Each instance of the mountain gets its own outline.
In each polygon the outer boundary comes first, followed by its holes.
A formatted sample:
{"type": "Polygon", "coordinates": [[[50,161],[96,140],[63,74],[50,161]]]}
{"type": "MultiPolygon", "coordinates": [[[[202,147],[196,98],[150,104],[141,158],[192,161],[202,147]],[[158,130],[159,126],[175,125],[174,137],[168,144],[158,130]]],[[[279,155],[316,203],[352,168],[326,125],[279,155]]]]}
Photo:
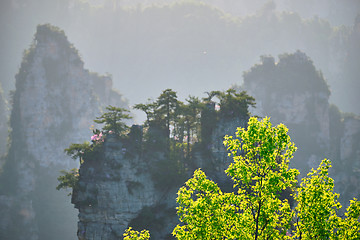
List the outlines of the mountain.
{"type": "Polygon", "coordinates": [[[120,94],[112,89],[112,80],[110,76],[102,76],[84,69],[84,64],[78,52],[68,40],[63,31],[56,27],[47,24],[38,26],[31,47],[24,52],[23,61],[16,77],[16,89],[12,97],[12,107],[10,119],[10,136],[9,148],[0,178],[0,239],[75,239],[76,227],[76,213],[67,200],[66,194],[56,191],[57,177],[61,169],[68,169],[79,165],[65,155],[64,150],[71,141],[86,141],[93,119],[99,115],[104,107],[111,104],[126,107],[127,103],[120,94]]]}
{"type": "MultiPolygon", "coordinates": [[[[322,70],[331,88],[330,102],[335,104],[345,111],[360,114],[359,109],[352,104],[354,98],[360,96],[353,90],[357,80],[350,80],[351,75],[357,76],[356,67],[347,69],[347,52],[356,54],[353,47],[358,41],[349,40],[357,28],[352,27],[360,6],[357,0],[336,1],[332,0],[278,1],[225,0],[159,1],[143,0],[101,1],[96,0],[82,1],[78,0],[48,1],[39,0],[17,1],[5,0],[0,3],[1,14],[0,20],[7,24],[0,25],[0,48],[2,53],[0,59],[1,82],[6,94],[14,85],[13,78],[21,58],[21,50],[26,47],[36,25],[49,22],[62,27],[80,50],[88,68],[111,73],[114,77],[114,86],[126,93],[130,103],[144,102],[150,97],[155,96],[165,87],[177,90],[182,99],[186,98],[187,94],[200,95],[205,91],[226,88],[241,81],[242,72],[250,68],[260,55],[269,54],[276,56],[285,52],[304,51],[315,63],[317,68],[322,70]]],[[[358,61],[351,61],[355,66],[358,61]]]]}
{"type": "Polygon", "coordinates": [[[312,60],[304,53],[300,51],[290,54],[281,54],[277,62],[272,56],[262,56],[260,62],[244,73],[244,83],[242,88],[255,98],[257,105],[252,110],[252,114],[259,116],[270,116],[273,123],[283,123],[288,126],[290,135],[298,148],[292,165],[300,170],[302,178],[312,168],[316,168],[323,158],[331,158],[333,165],[331,175],[335,180],[335,190],[341,194],[341,201],[342,205],[349,205],[348,201],[354,197],[359,197],[360,187],[360,179],[358,175],[360,158],[359,151],[360,117],[355,115],[341,112],[337,106],[329,103],[330,88],[322,72],[316,69],[312,60]]]}

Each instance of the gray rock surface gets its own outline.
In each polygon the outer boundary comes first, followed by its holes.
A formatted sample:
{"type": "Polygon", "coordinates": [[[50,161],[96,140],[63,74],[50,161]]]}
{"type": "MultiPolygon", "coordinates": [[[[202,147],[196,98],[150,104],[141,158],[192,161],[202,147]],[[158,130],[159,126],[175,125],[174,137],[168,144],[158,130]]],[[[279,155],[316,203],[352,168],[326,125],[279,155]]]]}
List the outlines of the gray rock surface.
{"type": "Polygon", "coordinates": [[[109,104],[115,104],[122,107],[126,105],[121,96],[112,90],[112,79],[108,76],[101,76],[86,70],[77,50],[70,44],[63,31],[48,24],[38,26],[33,42],[29,49],[24,52],[24,58],[16,78],[16,90],[14,94],[10,123],[12,130],[10,136],[11,140],[9,152],[6,157],[1,176],[0,199],[0,239],[76,239],[76,211],[69,202],[65,192],[60,192],[55,189],[60,170],[73,168],[79,165],[65,154],[64,150],[72,142],[82,142],[88,139],[93,119],[100,115],[102,109],[109,104]]]}

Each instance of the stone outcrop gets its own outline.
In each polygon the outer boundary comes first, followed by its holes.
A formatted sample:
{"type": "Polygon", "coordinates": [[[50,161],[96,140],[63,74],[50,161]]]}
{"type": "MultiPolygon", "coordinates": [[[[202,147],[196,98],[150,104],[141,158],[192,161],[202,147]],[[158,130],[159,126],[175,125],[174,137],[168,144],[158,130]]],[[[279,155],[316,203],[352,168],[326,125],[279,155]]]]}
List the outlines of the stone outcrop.
{"type": "Polygon", "coordinates": [[[156,205],[159,201],[162,193],[156,190],[149,171],[149,163],[144,162],[137,153],[127,158],[127,150],[123,143],[110,134],[105,140],[102,157],[94,160],[86,161],[81,165],[79,185],[77,189],[73,192],[72,201],[79,210],[79,214],[78,235],[79,239],[118,239],[122,236],[130,221],[135,218],[144,207],[156,205]]]}
{"type": "MultiPolygon", "coordinates": [[[[217,182],[224,189],[232,189],[232,183],[224,172],[231,160],[222,144],[223,137],[227,134],[233,135],[237,127],[245,127],[249,116],[243,116],[225,120],[220,118],[212,132],[212,137],[205,148],[191,151],[191,160],[181,159],[173,165],[173,159],[166,150],[166,141],[163,149],[144,147],[144,145],[152,146],[157,137],[166,138],[161,132],[157,131],[155,126],[150,127],[146,134],[154,134],[149,138],[143,139],[143,137],[125,139],[120,139],[111,134],[106,136],[101,151],[101,155],[94,159],[85,159],[79,170],[79,182],[73,191],[72,202],[79,211],[78,238],[83,240],[96,239],[121,239],[126,228],[131,227],[137,230],[149,229],[152,239],[173,239],[171,232],[179,222],[176,213],[176,194],[179,188],[192,174],[194,169],[202,168],[210,178],[217,182]],[[182,175],[175,177],[177,170],[185,170],[182,175]],[[185,168],[176,168],[180,164],[185,164],[185,168]]],[[[133,126],[129,136],[135,135],[131,133],[137,128],[133,126]]]]}
{"type": "Polygon", "coordinates": [[[255,109],[251,109],[253,114],[259,116],[271,116],[272,123],[284,123],[289,129],[289,133],[298,148],[293,161],[293,167],[300,169],[301,177],[305,176],[311,168],[316,168],[322,159],[329,158],[333,161],[333,169],[331,174],[334,179],[337,192],[342,195],[342,205],[348,205],[349,199],[359,196],[360,191],[354,191],[347,187],[360,183],[360,178],[355,176],[356,166],[360,159],[358,148],[360,141],[358,137],[358,124],[359,118],[355,116],[344,117],[337,107],[329,104],[330,89],[320,71],[316,70],[312,62],[304,53],[298,51],[292,54],[281,55],[277,63],[273,57],[266,56],[262,57],[261,62],[244,74],[244,83],[243,88],[256,99],[257,104],[255,109]],[[350,167],[346,170],[344,166],[350,167]]]}
{"type": "Polygon", "coordinates": [[[38,26],[32,45],[24,53],[23,61],[16,77],[16,89],[13,96],[10,120],[10,126],[12,130],[10,136],[11,142],[1,176],[0,197],[0,239],[75,239],[76,229],[76,210],[68,202],[68,198],[64,193],[55,190],[60,170],[79,166],[76,162],[65,155],[64,150],[72,142],[82,142],[88,139],[90,128],[93,119],[100,115],[102,109],[109,104],[124,107],[126,103],[121,96],[112,89],[112,79],[108,76],[101,76],[84,69],[84,64],[77,51],[69,42],[63,31],[48,24],[38,26]]]}
{"type": "Polygon", "coordinates": [[[2,156],[5,154],[7,146],[8,126],[8,109],[7,102],[4,96],[4,94],[2,88],[0,83],[0,167],[0,169],[3,163],[3,159],[1,157],[2,156]]]}

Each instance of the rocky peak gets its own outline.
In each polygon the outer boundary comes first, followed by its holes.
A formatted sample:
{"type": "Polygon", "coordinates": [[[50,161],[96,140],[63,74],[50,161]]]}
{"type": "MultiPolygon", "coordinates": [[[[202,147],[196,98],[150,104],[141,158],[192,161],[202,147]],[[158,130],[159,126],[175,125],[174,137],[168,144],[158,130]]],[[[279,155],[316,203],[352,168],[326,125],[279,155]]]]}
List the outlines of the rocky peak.
{"type": "Polygon", "coordinates": [[[73,191],[72,202],[79,211],[78,239],[120,239],[131,220],[135,218],[144,207],[148,207],[156,205],[160,200],[162,193],[156,190],[149,171],[145,170],[150,168],[150,163],[145,163],[136,152],[130,157],[128,157],[128,150],[122,141],[109,134],[105,139],[103,146],[101,157],[90,160],[85,160],[80,169],[79,187],[73,191]]]}
{"type": "Polygon", "coordinates": [[[254,115],[261,116],[271,116],[272,123],[283,123],[288,126],[290,135],[298,148],[293,163],[293,167],[299,168],[302,177],[312,168],[316,168],[322,159],[331,158],[334,168],[331,175],[335,180],[335,186],[341,186],[337,189],[342,197],[342,204],[346,206],[350,198],[357,197],[356,193],[344,186],[360,182],[359,178],[355,176],[354,170],[347,169],[343,166],[354,166],[359,157],[357,148],[360,142],[358,136],[358,117],[354,116],[344,117],[337,107],[329,105],[330,90],[321,72],[317,70],[309,57],[304,53],[298,51],[292,54],[284,54],[279,56],[279,61],[275,63],[270,57],[262,58],[261,62],[244,74],[244,89],[256,99],[257,106],[251,110],[254,115]]]}
{"type": "Polygon", "coordinates": [[[315,130],[317,137],[314,136],[315,143],[319,145],[324,149],[328,149],[329,135],[329,115],[328,111],[329,105],[328,101],[330,93],[329,89],[324,78],[320,72],[316,70],[311,60],[305,53],[298,51],[292,54],[284,54],[279,56],[279,61],[274,64],[269,64],[268,61],[263,61],[244,74],[244,87],[251,95],[255,97],[257,104],[257,108],[252,109],[253,114],[260,116],[271,116],[274,123],[283,123],[289,126],[291,131],[293,125],[303,126],[301,131],[308,131],[309,135],[313,135],[315,130]]]}
{"type": "Polygon", "coordinates": [[[186,147],[179,142],[177,138],[169,137],[165,124],[156,120],[150,121],[148,125],[143,126],[133,125],[129,134],[121,137],[106,133],[103,141],[93,141],[90,152],[87,151],[79,170],[78,184],[73,187],[72,202],[79,211],[78,239],[121,239],[125,230],[130,226],[137,230],[145,228],[149,229],[153,239],[172,239],[171,232],[179,221],[176,215],[176,193],[181,185],[192,175],[194,170],[200,167],[214,180],[222,187],[233,186],[230,180],[224,173],[230,162],[223,144],[223,137],[227,134],[233,135],[237,127],[245,127],[248,118],[247,105],[251,99],[247,94],[233,95],[228,94],[220,97],[223,109],[218,109],[219,105],[209,99],[205,105],[201,117],[201,129],[206,128],[207,132],[201,131],[202,142],[191,142],[191,152],[185,152],[186,147]],[[245,105],[240,112],[238,108],[231,109],[240,113],[232,115],[230,105],[225,103],[225,98],[234,100],[235,96],[242,96],[245,105]]]}
{"type": "Polygon", "coordinates": [[[5,239],[29,239],[74,239],[76,230],[76,213],[67,202],[66,197],[63,192],[56,192],[57,178],[60,170],[77,166],[77,163],[65,155],[64,150],[72,142],[82,142],[88,139],[89,128],[92,124],[92,120],[99,116],[102,108],[110,104],[125,106],[126,104],[122,97],[112,89],[112,79],[108,76],[101,76],[95,73],[91,73],[83,67],[83,63],[76,49],[71,45],[63,31],[56,27],[47,24],[38,26],[33,43],[29,49],[25,51],[22,64],[16,77],[16,89],[13,96],[13,103],[10,121],[11,130],[11,143],[1,178],[0,193],[7,196],[6,201],[0,203],[11,206],[5,209],[1,207],[0,227],[5,239]],[[58,221],[64,218],[64,224],[59,226],[58,221]],[[10,221],[21,221],[20,225],[10,221]],[[12,232],[11,228],[20,229],[12,232]]]}

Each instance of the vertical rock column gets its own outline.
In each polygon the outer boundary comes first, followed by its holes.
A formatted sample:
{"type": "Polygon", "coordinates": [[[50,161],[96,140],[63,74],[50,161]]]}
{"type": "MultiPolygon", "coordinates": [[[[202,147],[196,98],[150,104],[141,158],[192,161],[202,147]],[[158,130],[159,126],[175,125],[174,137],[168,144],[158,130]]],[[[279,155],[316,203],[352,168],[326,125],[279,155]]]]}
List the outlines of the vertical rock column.
{"type": "Polygon", "coordinates": [[[98,240],[102,239],[113,240],[118,239],[122,236],[130,221],[136,217],[143,207],[155,205],[159,201],[160,195],[155,189],[153,182],[149,173],[147,164],[135,153],[129,153],[128,148],[116,137],[108,134],[102,147],[101,154],[95,159],[85,159],[79,170],[79,180],[78,187],[73,190],[72,202],[79,211],[78,234],[78,238],[83,240],[98,240]]]}
{"type": "Polygon", "coordinates": [[[119,106],[124,106],[120,95],[114,93],[111,87],[111,79],[90,72],[84,68],[84,64],[77,51],[69,42],[63,31],[52,25],[38,25],[33,43],[30,48],[25,51],[19,72],[16,76],[16,88],[12,100],[13,104],[10,120],[10,126],[12,130],[10,135],[11,143],[0,178],[0,239],[76,239],[76,212],[69,202],[65,192],[56,191],[57,178],[60,174],[59,170],[77,167],[77,163],[64,154],[64,150],[73,142],[82,142],[87,140],[90,132],[89,127],[93,124],[92,120],[99,116],[102,108],[110,103],[119,106]],[[107,96],[100,95],[101,92],[112,93],[107,96]]]}

